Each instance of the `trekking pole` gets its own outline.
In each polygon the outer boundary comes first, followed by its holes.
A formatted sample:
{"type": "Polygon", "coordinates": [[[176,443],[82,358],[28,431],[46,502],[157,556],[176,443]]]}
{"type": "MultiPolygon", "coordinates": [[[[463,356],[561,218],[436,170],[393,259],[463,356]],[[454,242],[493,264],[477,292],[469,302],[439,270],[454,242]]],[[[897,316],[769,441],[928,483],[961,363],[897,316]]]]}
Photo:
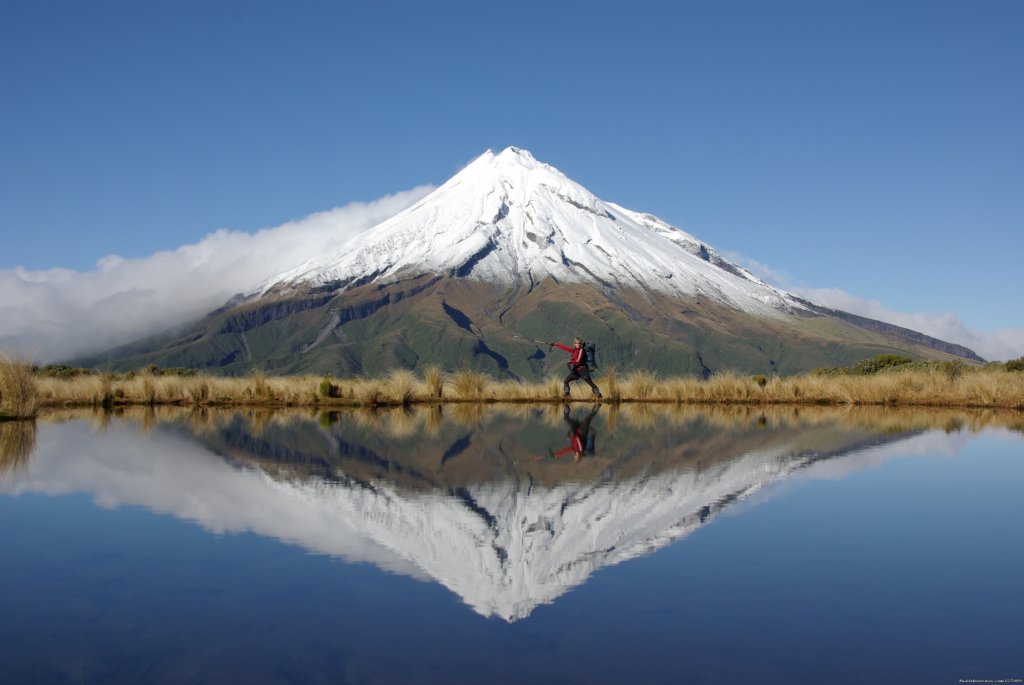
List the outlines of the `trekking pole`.
{"type": "Polygon", "coordinates": [[[525,338],[516,334],[514,334],[510,337],[514,337],[513,338],[530,342],[540,345],[551,345],[551,342],[545,341],[535,339],[531,339],[525,338]]]}

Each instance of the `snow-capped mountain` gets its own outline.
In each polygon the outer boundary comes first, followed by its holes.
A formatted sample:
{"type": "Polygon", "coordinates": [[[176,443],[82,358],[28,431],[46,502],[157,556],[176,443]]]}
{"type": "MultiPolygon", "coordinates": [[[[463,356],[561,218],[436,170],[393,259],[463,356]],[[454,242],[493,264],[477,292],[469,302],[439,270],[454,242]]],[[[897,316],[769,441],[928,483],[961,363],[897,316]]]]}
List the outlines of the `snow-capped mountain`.
{"type": "Polygon", "coordinates": [[[981,360],[971,350],[893,325],[821,307],[766,284],[695,237],[652,216],[603,200],[522,149],[508,148],[497,154],[486,152],[421,201],[351,239],[336,254],[315,255],[300,266],[238,296],[191,325],[74,362],[78,365],[128,370],[148,365],[197,367],[228,374],[253,372],[385,375],[397,368],[419,370],[435,364],[445,370],[468,368],[505,378],[537,380],[551,376],[553,356],[528,341],[581,338],[598,342],[603,368],[646,369],[669,375],[709,375],[724,370],[771,375],[801,373],[820,367],[844,366],[867,357],[898,352],[920,358],[981,360]]]}
{"type": "Polygon", "coordinates": [[[806,309],[805,305],[728,261],[701,240],[650,215],[639,213],[600,199],[550,165],[539,162],[526,150],[510,147],[497,154],[489,150],[417,204],[350,241],[338,255],[313,258],[292,271],[271,279],[261,290],[262,295],[276,288],[359,284],[371,281],[387,281],[422,272],[454,275],[510,287],[533,286],[548,278],[571,283],[591,283],[607,288],[648,289],[675,296],[706,296],[741,310],[762,315],[806,309]]]}

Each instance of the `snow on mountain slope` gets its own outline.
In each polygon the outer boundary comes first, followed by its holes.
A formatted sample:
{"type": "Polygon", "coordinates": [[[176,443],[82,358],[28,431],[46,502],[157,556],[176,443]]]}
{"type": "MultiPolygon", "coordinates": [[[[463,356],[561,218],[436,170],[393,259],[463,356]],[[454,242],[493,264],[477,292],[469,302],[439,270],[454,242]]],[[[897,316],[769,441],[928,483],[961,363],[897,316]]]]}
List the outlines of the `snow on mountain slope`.
{"type": "Polygon", "coordinates": [[[489,150],[420,202],[351,240],[339,254],[313,258],[298,268],[269,280],[260,293],[305,285],[318,286],[395,279],[418,272],[441,273],[515,287],[531,287],[548,276],[564,282],[591,282],[608,289],[621,287],[653,290],[680,296],[703,295],[745,311],[767,315],[805,308],[797,300],[727,261],[695,237],[656,218],[603,201],[553,167],[537,161],[528,151],[510,147],[496,155],[489,150]]]}

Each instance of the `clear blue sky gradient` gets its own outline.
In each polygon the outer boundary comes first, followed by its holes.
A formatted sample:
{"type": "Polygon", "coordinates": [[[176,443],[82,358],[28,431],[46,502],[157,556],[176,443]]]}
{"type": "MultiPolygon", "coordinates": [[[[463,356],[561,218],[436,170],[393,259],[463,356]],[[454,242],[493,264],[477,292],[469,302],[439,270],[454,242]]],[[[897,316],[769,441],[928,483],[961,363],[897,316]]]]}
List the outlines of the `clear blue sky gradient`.
{"type": "Polygon", "coordinates": [[[785,276],[783,286],[834,287],[906,312],[951,312],[978,328],[1020,327],[1024,212],[1024,2],[921,0],[780,2],[412,1],[408,2],[0,2],[0,14],[0,268],[91,270],[105,254],[140,257],[196,241],[219,227],[252,231],[358,200],[366,201],[426,183],[439,184],[487,148],[524,147],[606,200],[655,214],[730,254],[739,254],[785,276]]]}

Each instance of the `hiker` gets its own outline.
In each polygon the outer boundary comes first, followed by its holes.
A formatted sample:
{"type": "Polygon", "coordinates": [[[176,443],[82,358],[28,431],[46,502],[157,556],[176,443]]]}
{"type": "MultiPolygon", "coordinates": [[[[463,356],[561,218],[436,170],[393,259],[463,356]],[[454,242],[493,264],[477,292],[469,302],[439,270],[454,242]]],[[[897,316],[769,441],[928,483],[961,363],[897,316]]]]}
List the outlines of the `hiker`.
{"type": "Polygon", "coordinates": [[[549,451],[551,457],[559,457],[572,451],[574,461],[579,462],[586,453],[594,454],[593,438],[590,434],[590,423],[598,412],[601,406],[598,402],[583,420],[576,419],[571,416],[569,403],[563,406],[563,417],[569,428],[568,438],[570,442],[569,446],[556,452],[549,451]]]}
{"type": "Polygon", "coordinates": [[[580,379],[585,380],[590,386],[594,395],[598,398],[603,397],[598,387],[591,379],[584,346],[584,341],[577,336],[573,341],[573,347],[569,347],[556,342],[549,342],[550,345],[571,353],[571,359],[567,362],[570,369],[563,382],[564,395],[567,399],[570,395],[570,388],[569,383],[580,379]]]}

